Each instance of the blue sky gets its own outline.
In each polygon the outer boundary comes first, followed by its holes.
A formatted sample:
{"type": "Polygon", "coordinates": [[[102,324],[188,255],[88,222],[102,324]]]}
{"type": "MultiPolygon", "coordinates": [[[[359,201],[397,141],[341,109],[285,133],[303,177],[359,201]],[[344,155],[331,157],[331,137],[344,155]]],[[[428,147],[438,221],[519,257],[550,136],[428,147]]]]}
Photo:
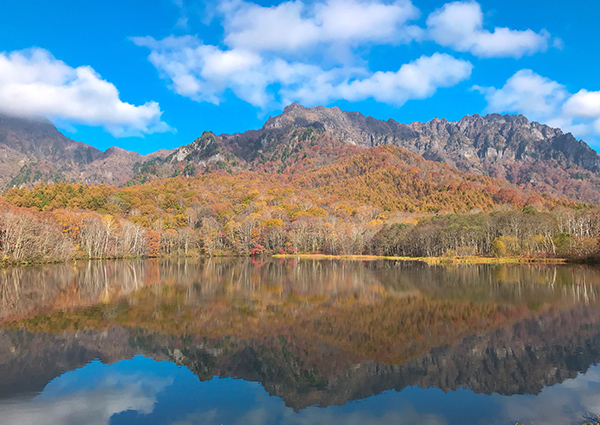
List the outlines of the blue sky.
{"type": "Polygon", "coordinates": [[[337,106],[383,119],[392,118],[400,122],[426,121],[436,116],[454,120],[471,113],[522,113],[529,118],[562,128],[600,148],[600,48],[599,3],[586,0],[522,0],[449,2],[428,0],[338,0],[279,2],[164,0],[106,0],[102,2],[21,0],[3,0],[0,4],[0,111],[18,115],[42,115],[48,117],[68,136],[104,149],[114,145],[143,153],[189,143],[205,130],[228,133],[260,127],[269,116],[278,114],[292,100],[308,106],[337,106]]]}

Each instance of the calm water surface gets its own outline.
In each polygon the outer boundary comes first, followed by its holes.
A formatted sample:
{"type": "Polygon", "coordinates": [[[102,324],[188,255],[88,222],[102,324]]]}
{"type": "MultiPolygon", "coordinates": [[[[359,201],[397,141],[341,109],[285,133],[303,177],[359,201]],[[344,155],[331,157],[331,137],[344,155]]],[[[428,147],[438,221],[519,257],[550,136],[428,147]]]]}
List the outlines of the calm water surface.
{"type": "Polygon", "coordinates": [[[600,269],[581,266],[488,266],[430,267],[419,263],[227,259],[187,261],[111,261],[0,270],[0,425],[216,424],[456,424],[579,424],[600,411],[600,269]]]}

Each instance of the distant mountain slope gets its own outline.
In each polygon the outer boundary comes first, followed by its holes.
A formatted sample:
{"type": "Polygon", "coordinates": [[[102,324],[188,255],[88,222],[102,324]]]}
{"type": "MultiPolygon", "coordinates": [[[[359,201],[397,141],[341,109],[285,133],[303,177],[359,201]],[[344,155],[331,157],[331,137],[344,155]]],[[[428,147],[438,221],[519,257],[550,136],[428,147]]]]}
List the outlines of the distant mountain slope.
{"type": "Polygon", "coordinates": [[[377,206],[389,211],[399,210],[409,212],[434,212],[469,211],[475,209],[490,210],[501,204],[510,203],[519,206],[544,202],[544,200],[529,191],[521,190],[518,186],[502,180],[463,172],[449,165],[427,160],[402,148],[387,145],[374,147],[329,165],[300,174],[293,180],[296,185],[358,202],[377,206]]]}
{"type": "Polygon", "coordinates": [[[103,153],[92,147],[79,142],[72,141],[63,135],[48,121],[23,119],[0,115],[0,181],[6,185],[10,180],[21,172],[32,174],[32,165],[44,161],[44,172],[53,173],[58,177],[61,173],[79,171],[84,165],[102,157],[103,153]],[[61,164],[61,167],[53,167],[52,164],[61,164]]]}
{"type": "Polygon", "coordinates": [[[54,125],[48,121],[12,117],[0,114],[0,186],[30,185],[43,182],[62,181],[75,181],[89,183],[123,184],[132,177],[134,164],[154,158],[167,156],[169,152],[163,151],[145,157],[137,153],[114,147],[103,152],[89,145],[69,139],[58,131],[54,125]]]}

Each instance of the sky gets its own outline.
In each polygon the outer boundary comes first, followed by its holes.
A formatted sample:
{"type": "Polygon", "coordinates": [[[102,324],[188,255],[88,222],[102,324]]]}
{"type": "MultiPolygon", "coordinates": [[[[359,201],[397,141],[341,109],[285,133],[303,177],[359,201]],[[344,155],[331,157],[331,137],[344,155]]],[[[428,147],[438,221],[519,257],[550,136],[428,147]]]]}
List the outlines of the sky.
{"type": "Polygon", "coordinates": [[[20,116],[42,116],[51,120],[65,135],[104,150],[113,145],[145,154],[162,148],[170,149],[189,143],[207,130],[220,134],[260,128],[268,117],[280,114],[285,106],[294,101],[309,107],[323,105],[405,123],[430,120],[435,117],[457,120],[466,114],[516,113],[574,134],[598,150],[600,146],[600,25],[600,2],[589,0],[486,0],[449,2],[429,0],[307,0],[285,1],[110,0],[96,1],[64,0],[0,0],[0,112],[20,116]]]}

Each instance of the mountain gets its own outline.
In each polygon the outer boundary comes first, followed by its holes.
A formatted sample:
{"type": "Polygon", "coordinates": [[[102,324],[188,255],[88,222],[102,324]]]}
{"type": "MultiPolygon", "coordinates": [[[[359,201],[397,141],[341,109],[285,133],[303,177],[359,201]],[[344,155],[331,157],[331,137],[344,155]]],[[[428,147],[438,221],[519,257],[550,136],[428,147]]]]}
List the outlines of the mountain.
{"type": "Polygon", "coordinates": [[[293,103],[285,109],[282,115],[269,119],[262,129],[269,129],[305,126],[307,122],[314,126],[320,126],[344,143],[360,146],[365,148],[386,144],[391,144],[403,147],[428,159],[442,161],[468,172],[478,172],[482,174],[503,174],[495,176],[511,179],[509,171],[514,163],[521,161],[547,161],[555,159],[560,164],[575,166],[594,173],[600,172],[600,156],[583,141],[577,141],[570,133],[564,134],[561,130],[527,120],[524,116],[491,114],[484,117],[478,115],[466,116],[459,121],[451,122],[437,118],[425,123],[416,122],[406,125],[393,120],[383,121],[354,112],[342,111],[338,108],[317,107],[310,109],[293,103]]]}
{"type": "Polygon", "coordinates": [[[15,186],[57,181],[75,181],[87,183],[101,183],[121,185],[132,177],[133,164],[167,156],[169,152],[162,151],[146,156],[114,147],[103,152],[89,145],[72,140],[61,134],[51,122],[43,119],[31,119],[0,115],[0,186],[15,186]]]}
{"type": "Polygon", "coordinates": [[[49,122],[0,117],[0,184],[6,186],[32,185],[38,182],[69,181],[123,185],[183,174],[187,176],[217,171],[231,173],[246,171],[286,174],[300,174],[326,166],[381,145],[394,145],[426,159],[446,164],[463,172],[485,177],[493,177],[513,183],[523,189],[596,204],[600,203],[600,156],[584,142],[561,130],[530,121],[521,115],[506,115],[468,116],[453,122],[437,118],[425,123],[402,124],[391,119],[384,121],[353,112],[319,106],[310,109],[294,103],[285,108],[282,114],[268,119],[262,128],[241,133],[216,135],[206,131],[192,143],[170,151],[161,151],[145,156],[115,148],[102,152],[92,147],[65,137],[49,122]]]}
{"type": "Polygon", "coordinates": [[[561,130],[527,120],[524,116],[491,114],[486,116],[473,115],[454,122],[436,118],[426,123],[401,124],[392,119],[383,121],[354,112],[343,111],[336,107],[328,108],[320,106],[310,109],[294,103],[284,109],[281,115],[269,118],[261,129],[233,135],[216,135],[206,132],[193,143],[174,150],[167,160],[173,164],[192,161],[200,167],[199,171],[222,169],[233,171],[248,169],[260,171],[296,173],[332,163],[343,157],[380,145],[395,145],[427,159],[448,164],[464,172],[506,180],[523,188],[593,203],[600,203],[600,156],[584,142],[561,130]]]}

